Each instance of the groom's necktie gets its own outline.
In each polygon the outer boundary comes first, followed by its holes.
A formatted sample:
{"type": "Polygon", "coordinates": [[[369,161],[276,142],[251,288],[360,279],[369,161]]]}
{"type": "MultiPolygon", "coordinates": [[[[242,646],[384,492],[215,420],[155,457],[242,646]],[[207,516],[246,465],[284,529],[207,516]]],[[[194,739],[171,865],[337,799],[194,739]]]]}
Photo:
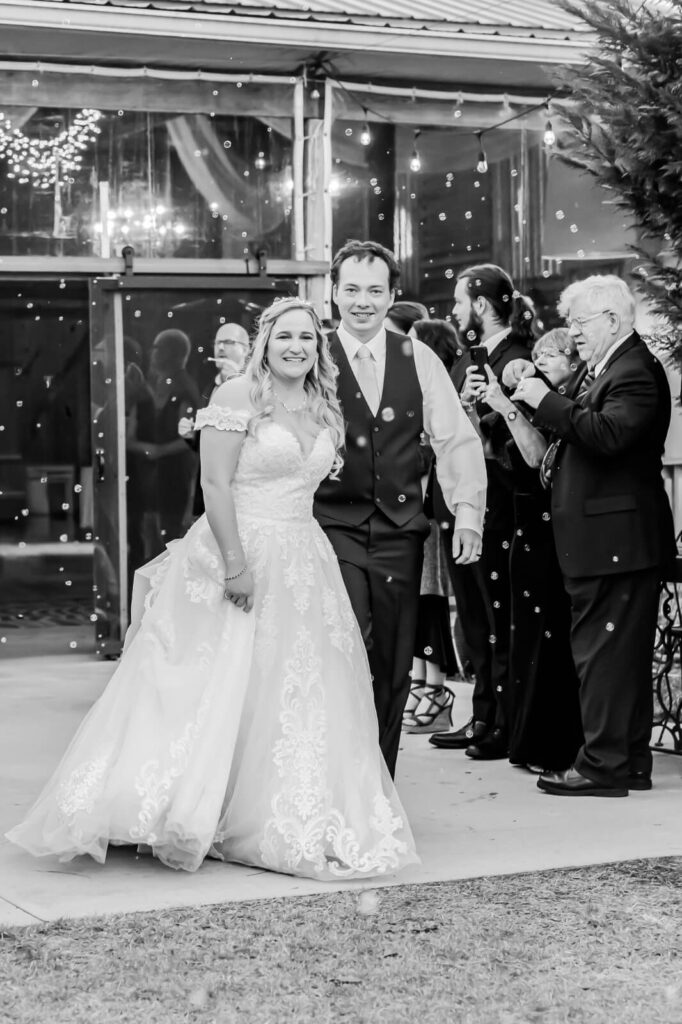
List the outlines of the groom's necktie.
{"type": "MultiPolygon", "coordinates": [[[[555,469],[556,461],[564,439],[559,437],[551,443],[548,447],[543,458],[540,468],[540,479],[544,488],[548,489],[551,485],[555,469]]],[[[581,402],[595,378],[592,371],[588,371],[582,381],[575,399],[576,402],[581,402]]]]}
{"type": "Polygon", "coordinates": [[[377,414],[380,404],[380,394],[374,357],[368,346],[364,344],[359,347],[355,357],[356,363],[356,376],[364,397],[374,416],[377,414]]]}

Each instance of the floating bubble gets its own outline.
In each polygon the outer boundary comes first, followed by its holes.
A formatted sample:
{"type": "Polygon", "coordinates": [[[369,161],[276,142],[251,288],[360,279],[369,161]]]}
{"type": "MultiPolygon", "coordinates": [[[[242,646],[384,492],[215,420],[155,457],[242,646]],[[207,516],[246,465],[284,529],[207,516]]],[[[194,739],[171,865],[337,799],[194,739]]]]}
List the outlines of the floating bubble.
{"type": "Polygon", "coordinates": [[[607,631],[611,632],[615,630],[615,624],[612,622],[607,622],[605,627],[607,631]]]}
{"type": "Polygon", "coordinates": [[[573,223],[572,225],[571,223],[569,230],[573,233],[577,233],[579,229],[578,228],[577,224],[573,223]]]}
{"type": "Polygon", "coordinates": [[[468,341],[470,341],[474,342],[476,339],[476,331],[472,329],[467,332],[466,336],[468,341]]]}
{"type": "Polygon", "coordinates": [[[379,896],[377,892],[372,890],[365,890],[360,893],[357,900],[357,913],[363,916],[373,916],[378,912],[379,906],[379,896]]]}
{"type": "Polygon", "coordinates": [[[469,220],[472,219],[472,212],[470,211],[466,211],[465,214],[465,219],[469,220]]]}
{"type": "Polygon", "coordinates": [[[68,535],[66,534],[63,534],[59,535],[59,541],[63,543],[69,542],[68,541],[68,535]]]}
{"type": "Polygon", "coordinates": [[[438,217],[439,221],[444,222],[447,218],[447,214],[444,212],[439,212],[438,217]]]}
{"type": "Polygon", "coordinates": [[[386,407],[381,410],[381,417],[384,422],[392,422],[395,418],[395,410],[391,407],[386,407]]]}
{"type": "Polygon", "coordinates": [[[565,218],[565,214],[563,210],[560,209],[555,212],[555,218],[560,221],[564,219],[565,218]]]}
{"type": "Polygon", "coordinates": [[[70,641],[69,646],[72,649],[76,649],[78,645],[76,641],[70,641]]]}
{"type": "Polygon", "coordinates": [[[451,268],[447,268],[444,273],[445,277],[449,280],[453,278],[454,276],[454,270],[451,268]]]}
{"type": "Polygon", "coordinates": [[[348,137],[352,136],[353,132],[353,129],[351,128],[347,128],[345,131],[345,135],[348,137]]]}

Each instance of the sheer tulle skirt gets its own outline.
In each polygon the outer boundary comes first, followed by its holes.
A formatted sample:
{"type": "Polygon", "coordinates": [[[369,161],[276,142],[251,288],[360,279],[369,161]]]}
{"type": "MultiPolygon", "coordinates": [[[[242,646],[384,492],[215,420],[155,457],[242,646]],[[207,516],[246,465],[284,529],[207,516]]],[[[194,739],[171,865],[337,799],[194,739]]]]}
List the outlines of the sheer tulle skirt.
{"type": "Polygon", "coordinates": [[[143,844],[168,866],[195,871],[207,855],[295,874],[324,879],[381,875],[418,860],[407,820],[380,753],[367,658],[333,552],[318,525],[311,519],[289,522],[250,518],[242,509],[240,533],[256,583],[256,607],[249,615],[222,599],[223,564],[205,516],[152,567],[144,614],[127,639],[124,655],[104,693],[85,718],[59,766],[25,821],[7,835],[35,855],[54,854],[64,861],[84,853],[103,863],[108,844],[143,844]]]}

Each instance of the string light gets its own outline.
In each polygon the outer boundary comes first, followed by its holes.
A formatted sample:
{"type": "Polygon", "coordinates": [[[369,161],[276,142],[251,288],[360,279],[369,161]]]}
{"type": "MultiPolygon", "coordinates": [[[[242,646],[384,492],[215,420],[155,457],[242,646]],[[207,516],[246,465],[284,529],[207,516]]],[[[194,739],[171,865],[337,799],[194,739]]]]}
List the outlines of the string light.
{"type": "Polygon", "coordinates": [[[414,133],[414,145],[410,163],[410,169],[413,173],[417,173],[421,170],[422,164],[417,144],[417,141],[421,133],[418,128],[414,133]]]}
{"type": "Polygon", "coordinates": [[[21,184],[29,183],[38,188],[45,190],[56,184],[66,185],[72,175],[82,169],[83,151],[95,140],[102,130],[97,123],[103,115],[100,110],[85,108],[75,116],[72,125],[51,139],[31,138],[19,128],[14,128],[10,119],[0,112],[0,158],[4,158],[8,164],[7,177],[16,180],[21,184]]]}
{"type": "Polygon", "coordinates": [[[359,139],[361,145],[365,147],[371,145],[372,138],[367,119],[367,109],[363,107],[364,122],[359,139]]]}
{"type": "Polygon", "coordinates": [[[481,174],[488,172],[488,164],[486,155],[482,143],[482,131],[477,131],[475,134],[478,140],[479,146],[478,160],[476,166],[476,171],[481,174]]]}
{"type": "Polygon", "coordinates": [[[552,147],[556,141],[556,135],[554,131],[550,117],[549,104],[548,100],[544,105],[547,117],[543,139],[544,145],[547,147],[552,147]]]}

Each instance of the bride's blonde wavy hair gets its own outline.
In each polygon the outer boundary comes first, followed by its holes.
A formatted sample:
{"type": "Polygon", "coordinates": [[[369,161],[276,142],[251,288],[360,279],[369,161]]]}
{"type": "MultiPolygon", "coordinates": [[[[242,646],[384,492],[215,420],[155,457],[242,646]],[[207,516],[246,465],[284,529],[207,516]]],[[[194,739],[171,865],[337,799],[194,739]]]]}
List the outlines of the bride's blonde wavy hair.
{"type": "Polygon", "coordinates": [[[343,451],[345,436],[343,416],[337,395],[336,382],[338,370],[331,356],[328,340],[323,332],[320,320],[312,305],[301,299],[292,297],[278,299],[262,312],[258,322],[258,328],[245,374],[251,385],[250,396],[256,412],[249,424],[249,433],[254,433],[260,423],[271,417],[275,406],[272,377],[267,358],[269,341],[274,327],[280,316],[295,310],[305,311],[311,317],[317,342],[317,354],[315,362],[305,378],[304,387],[308,401],[308,410],[313,420],[320,428],[328,427],[336,452],[330,475],[337,479],[343,464],[343,451]]]}

